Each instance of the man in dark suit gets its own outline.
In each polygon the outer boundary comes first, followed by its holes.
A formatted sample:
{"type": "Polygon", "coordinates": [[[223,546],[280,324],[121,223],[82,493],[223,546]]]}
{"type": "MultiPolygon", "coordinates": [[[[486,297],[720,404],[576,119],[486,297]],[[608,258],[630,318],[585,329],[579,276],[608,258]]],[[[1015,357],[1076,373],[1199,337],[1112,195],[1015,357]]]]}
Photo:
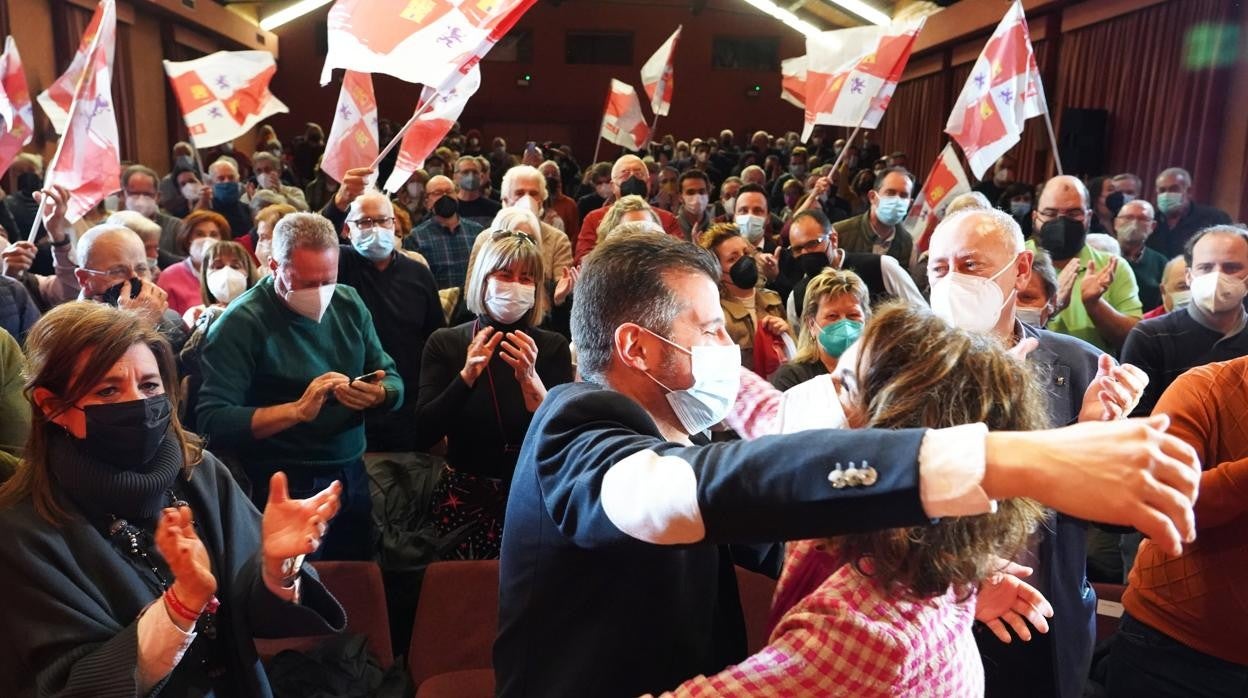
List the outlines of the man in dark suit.
{"type": "MultiPolygon", "coordinates": [[[[1027,250],[1020,227],[1009,214],[995,210],[967,210],[944,219],[930,238],[928,266],[933,312],[965,330],[990,332],[1009,345],[1021,347],[1044,388],[1051,426],[1125,418],[1138,402],[1149,377],[1131,365],[1115,366],[1112,358],[1082,340],[1029,326],[1015,319],[1016,295],[1027,287],[1032,271],[1033,252],[1027,250]],[[958,284],[953,274],[992,280],[982,291],[969,292],[970,284],[958,284]]],[[[1036,545],[1019,561],[1035,569],[1030,580],[1049,600],[1055,612],[1047,636],[1034,635],[1031,642],[1002,643],[982,627],[977,636],[984,659],[987,696],[1080,698],[1089,669],[1095,636],[1096,597],[1086,578],[1087,521],[1058,513],[1054,522],[1042,528],[1036,545]]]]}
{"type": "Polygon", "coordinates": [[[629,235],[608,240],[587,258],[577,290],[571,326],[584,382],[553,388],[533,417],[511,484],[501,554],[499,635],[493,652],[498,696],[630,696],[669,689],[696,675],[714,673],[744,658],[746,636],[728,545],[820,537],[875,528],[919,524],[933,517],[986,513],[993,498],[1028,495],[1058,509],[1138,524],[1179,551],[1179,535],[1188,536],[1199,466],[1182,444],[1146,422],[1107,424],[1080,431],[988,434],[981,424],[934,430],[863,431],[815,430],[753,441],[707,444],[702,432],[723,418],[737,394],[740,356],[725,331],[717,284],[721,271],[711,253],[664,235],[629,235]],[[1176,457],[1153,460],[1145,443],[1151,438],[1176,457]],[[1177,504],[1162,514],[1146,506],[1147,500],[1177,504]],[[1178,534],[1154,522],[1176,520],[1178,534]],[[1139,468],[1150,468],[1158,480],[1137,476],[1139,468]]]}

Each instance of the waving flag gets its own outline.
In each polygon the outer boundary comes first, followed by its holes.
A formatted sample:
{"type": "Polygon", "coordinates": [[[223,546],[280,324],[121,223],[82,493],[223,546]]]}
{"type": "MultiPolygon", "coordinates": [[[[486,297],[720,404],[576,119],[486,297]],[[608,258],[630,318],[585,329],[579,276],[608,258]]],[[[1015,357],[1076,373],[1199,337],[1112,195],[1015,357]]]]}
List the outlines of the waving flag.
{"type": "MultiPolygon", "coordinates": [[[[96,36],[101,29],[106,1],[110,6],[114,0],[104,0],[97,7],[81,39],[77,50],[67,70],[43,92],[37,98],[40,106],[47,116],[57,133],[64,133],[68,119],[68,113],[82,74],[84,67],[88,65],[88,54],[96,36]]],[[[107,62],[111,68],[114,52],[114,41],[111,39],[106,42],[107,62]]],[[[115,6],[112,11],[115,24],[115,6]]]]}
{"type": "Polygon", "coordinates": [[[804,110],[806,103],[807,57],[802,56],[782,61],[781,68],[782,73],[781,94],[782,99],[804,110]]]}
{"type": "Polygon", "coordinates": [[[288,112],[287,107],[269,92],[269,82],[277,70],[272,54],[265,51],[220,51],[195,60],[180,62],[163,61],[164,67],[174,90],[192,141],[196,148],[206,148],[231,140],[246,133],[257,123],[274,114],[288,112]]]}
{"type": "Polygon", "coordinates": [[[328,15],[328,49],[320,83],[328,85],[333,69],[340,68],[369,73],[385,73],[405,81],[437,87],[444,91],[452,87],[454,82],[464,78],[479,61],[537,0],[337,0],[328,15]]]}
{"type": "Polygon", "coordinates": [[[650,130],[644,119],[638,96],[632,85],[613,79],[606,106],[600,133],[600,137],[608,141],[632,150],[641,150],[649,142],[650,130]]]}
{"type": "Polygon", "coordinates": [[[807,36],[806,120],[802,140],[808,141],[815,125],[832,125],[873,129],[877,127],[897,86],[924,20],[920,17],[917,21],[881,26],[859,27],[807,36]]]}
{"type": "Polygon", "coordinates": [[[422,92],[422,96],[417,108],[418,113],[432,98],[432,103],[428,105],[404,135],[395,166],[384,186],[386,191],[394,193],[403,187],[414,171],[422,167],[425,160],[449,132],[462,113],[468,100],[479,89],[481,78],[479,66],[474,66],[466,77],[446,92],[435,92],[433,88],[426,86],[422,92]]]}
{"type": "Polygon", "coordinates": [[[327,139],[320,169],[335,180],[341,182],[346,171],[351,168],[366,167],[378,156],[379,148],[377,105],[375,99],[372,80],[369,74],[346,71],[344,77],[333,124],[327,139]]]}
{"type": "Polygon", "coordinates": [[[32,105],[19,53],[13,37],[9,35],[5,42],[5,51],[0,57],[0,118],[3,122],[4,131],[0,133],[0,174],[6,171],[21,148],[32,140],[34,120],[32,105]]]}
{"type": "Polygon", "coordinates": [[[651,101],[651,110],[656,115],[667,116],[670,110],[673,88],[673,71],[675,50],[683,27],[679,26],[675,31],[646,62],[641,69],[641,77],[644,90],[651,101]]]}
{"type": "Polygon", "coordinates": [[[111,95],[111,68],[115,38],[116,12],[114,0],[103,0],[99,7],[98,22],[93,21],[94,31],[79,72],[80,77],[66,114],[65,130],[58,144],[57,150],[45,174],[45,182],[67,188],[70,196],[66,218],[71,223],[76,222],[105,198],[120,188],[119,136],[111,95]]]}
{"type": "Polygon", "coordinates": [[[938,222],[944,217],[945,209],[955,197],[971,191],[971,187],[951,142],[944,147],[924,183],[923,188],[915,200],[904,225],[916,239],[915,249],[920,252],[927,250],[931,234],[938,222]]]}
{"type": "Polygon", "coordinates": [[[1016,0],[998,25],[978,59],[951,112],[945,130],[963,149],[973,174],[978,178],[1002,155],[1019,142],[1026,120],[1048,111],[1021,1],[1016,0]]]}

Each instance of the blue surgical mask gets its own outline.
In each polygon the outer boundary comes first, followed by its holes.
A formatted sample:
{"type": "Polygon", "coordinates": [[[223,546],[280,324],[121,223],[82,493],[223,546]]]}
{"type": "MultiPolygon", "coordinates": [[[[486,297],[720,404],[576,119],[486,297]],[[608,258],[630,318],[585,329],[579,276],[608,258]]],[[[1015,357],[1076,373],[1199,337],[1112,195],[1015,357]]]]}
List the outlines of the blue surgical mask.
{"type": "Polygon", "coordinates": [[[879,221],[884,224],[890,226],[894,226],[902,222],[905,218],[910,206],[910,200],[907,198],[893,196],[889,197],[879,197],[876,209],[876,215],[879,221]]]}
{"type": "Polygon", "coordinates": [[[471,192],[478,190],[481,183],[479,175],[470,172],[460,176],[459,183],[460,186],[463,190],[471,192]]]}
{"type": "Polygon", "coordinates": [[[673,390],[646,373],[648,377],[667,392],[666,399],[685,430],[690,435],[702,432],[719,423],[726,417],[735,401],[740,387],[741,354],[738,345],[702,345],[686,348],[656,333],[646,331],[679,350],[691,356],[694,384],[687,389],[673,390]]]}
{"type": "Polygon", "coordinates": [[[213,184],[213,196],[214,200],[227,205],[238,202],[240,197],[240,188],[238,182],[218,182],[213,184]]]}
{"type": "Polygon", "coordinates": [[[362,232],[352,236],[352,245],[361,255],[375,262],[389,258],[395,247],[395,238],[393,230],[383,228],[375,226],[366,233],[362,232]]]}
{"type": "Polygon", "coordinates": [[[1011,202],[1010,207],[1011,214],[1016,217],[1026,216],[1031,210],[1031,202],[1011,202]]]}
{"type": "Polygon", "coordinates": [[[742,235],[752,244],[757,246],[764,236],[765,226],[765,221],[764,217],[747,214],[744,214],[735,216],[734,221],[742,235]]]}
{"type": "Polygon", "coordinates": [[[843,319],[824,326],[819,333],[818,340],[821,347],[828,355],[838,359],[862,334],[863,322],[850,319],[843,319]]]}

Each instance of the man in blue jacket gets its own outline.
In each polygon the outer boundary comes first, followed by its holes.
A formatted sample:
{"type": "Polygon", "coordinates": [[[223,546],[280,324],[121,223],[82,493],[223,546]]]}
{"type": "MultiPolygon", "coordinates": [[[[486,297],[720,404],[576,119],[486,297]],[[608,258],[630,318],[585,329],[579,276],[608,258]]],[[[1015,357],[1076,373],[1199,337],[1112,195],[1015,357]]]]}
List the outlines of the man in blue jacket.
{"type": "Polygon", "coordinates": [[[745,658],[745,635],[729,544],[780,541],[923,523],[933,517],[985,513],[996,497],[1029,496],[1075,515],[1139,524],[1176,551],[1194,527],[1190,512],[1199,473],[1191,450],[1163,433],[1165,419],[1077,426],[1068,432],[988,433],[982,423],[939,430],[857,431],[817,430],[744,442],[705,444],[701,432],[721,420],[737,395],[740,356],[725,331],[716,282],[721,271],[711,254],[667,236],[643,234],[611,239],[587,258],[572,311],[572,331],[584,382],[553,388],[535,414],[514,474],[505,520],[500,575],[500,629],[493,653],[498,696],[630,696],[669,689],[696,675],[716,672],[745,658]],[[1147,443],[1155,443],[1168,455],[1152,458],[1147,443]]]}

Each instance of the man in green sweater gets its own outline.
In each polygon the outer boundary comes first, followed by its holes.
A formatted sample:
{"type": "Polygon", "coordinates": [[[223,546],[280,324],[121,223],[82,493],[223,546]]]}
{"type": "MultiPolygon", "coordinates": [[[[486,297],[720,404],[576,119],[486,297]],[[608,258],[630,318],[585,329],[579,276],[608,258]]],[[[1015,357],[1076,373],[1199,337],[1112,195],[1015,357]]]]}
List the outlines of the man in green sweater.
{"type": "Polygon", "coordinates": [[[371,503],[362,457],[365,449],[364,419],[368,410],[393,410],[402,405],[404,386],[392,360],[381,347],[370,314],[353,288],[337,284],[339,250],[337,236],[328,220],[316,214],[300,213],[284,217],[273,231],[271,274],[235,301],[210,328],[202,351],[203,383],[197,413],[200,428],[213,452],[227,451],[237,457],[251,481],[251,497],[260,507],[267,499],[267,482],[278,468],[288,473],[292,498],[303,498],[340,479],[344,486],[341,510],[320,551],[323,559],[371,559],[372,551],[371,503]]]}

